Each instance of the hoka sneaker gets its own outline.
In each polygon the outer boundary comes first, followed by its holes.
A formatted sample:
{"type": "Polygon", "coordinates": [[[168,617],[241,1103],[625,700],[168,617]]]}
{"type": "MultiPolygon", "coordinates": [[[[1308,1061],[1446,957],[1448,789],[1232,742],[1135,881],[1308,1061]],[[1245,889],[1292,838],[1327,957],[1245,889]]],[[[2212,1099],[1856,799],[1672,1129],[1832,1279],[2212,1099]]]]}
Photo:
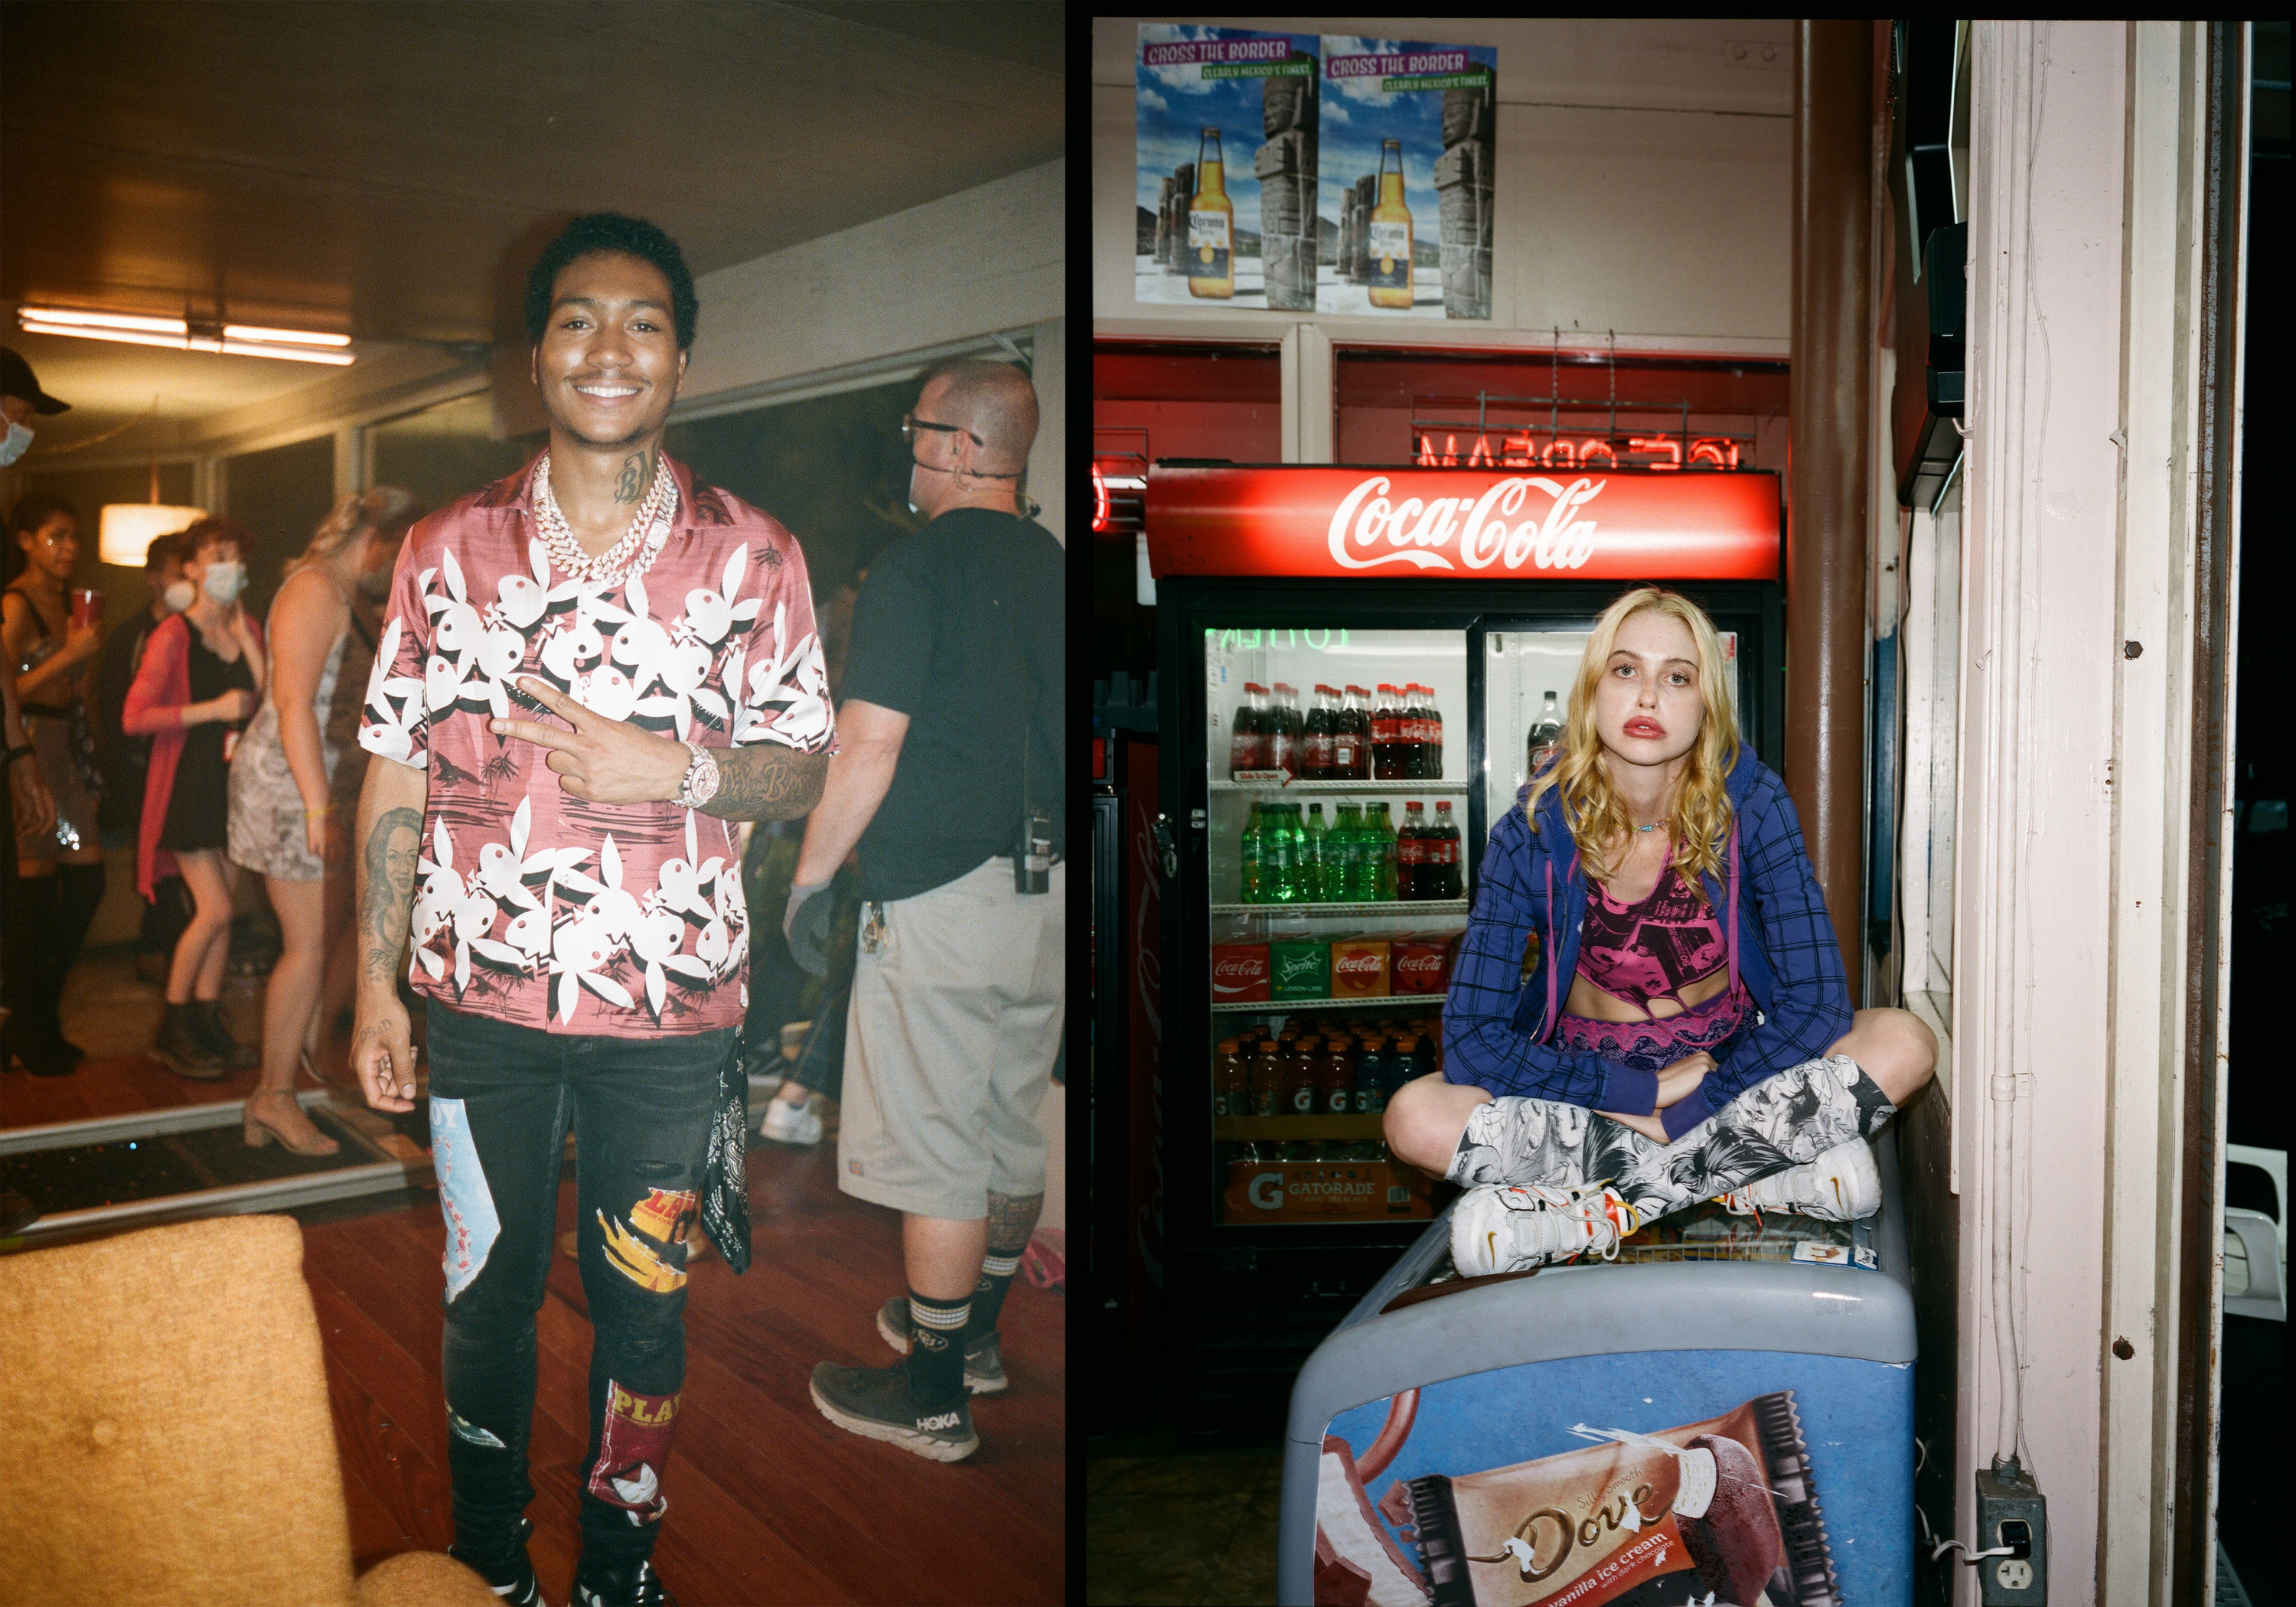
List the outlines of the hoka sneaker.
{"type": "MultiPolygon", "coordinates": [[[[972,1394],[979,1396],[1004,1390],[1008,1381],[1002,1365],[999,1331],[992,1330],[965,1343],[964,1356],[964,1377],[972,1394]]],[[[906,1296],[890,1297],[878,1311],[876,1321],[880,1334],[897,1353],[907,1356],[913,1348],[908,1302],[906,1296]]]]}
{"type": "Polygon", "coordinates": [[[571,1598],[571,1607],[678,1607],[652,1568],[649,1561],[609,1569],[586,1562],[578,1567],[571,1598]]]}
{"type": "Polygon", "coordinates": [[[1639,1228],[1641,1215],[1607,1184],[1571,1187],[1487,1185],[1466,1191],[1452,1209],[1451,1244],[1454,1264],[1463,1278],[1524,1270],[1590,1253],[1614,1259],[1619,1242],[1639,1228]]]}
{"type": "Polygon", "coordinates": [[[534,1529],[530,1520],[521,1519],[514,1553],[497,1557],[480,1557],[464,1554],[456,1544],[448,1546],[447,1553],[477,1573],[509,1607],[548,1607],[539,1590],[536,1572],[529,1557],[526,1542],[534,1529]]]}
{"type": "Polygon", "coordinates": [[[936,1461],[955,1463],[972,1454],[980,1447],[967,1398],[962,1397],[945,1407],[919,1401],[910,1389],[906,1367],[900,1364],[879,1370],[822,1362],[813,1370],[810,1385],[812,1398],[824,1417],[850,1432],[885,1441],[936,1461]]]}
{"type": "Polygon", "coordinates": [[[1732,1213],[1742,1216],[1768,1211],[1793,1213],[1836,1222],[1852,1221],[1874,1215],[1882,1204],[1877,1167],[1869,1144],[1862,1138],[1845,1142],[1808,1162],[1771,1175],[1716,1198],[1732,1213]]]}

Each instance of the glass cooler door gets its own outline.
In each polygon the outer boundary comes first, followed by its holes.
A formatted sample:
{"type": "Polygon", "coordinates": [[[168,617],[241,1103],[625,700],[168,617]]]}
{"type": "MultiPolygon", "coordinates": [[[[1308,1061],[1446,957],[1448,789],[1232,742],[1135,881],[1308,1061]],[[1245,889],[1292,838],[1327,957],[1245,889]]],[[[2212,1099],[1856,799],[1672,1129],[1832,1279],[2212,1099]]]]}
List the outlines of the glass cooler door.
{"type": "Polygon", "coordinates": [[[1431,1213],[1432,1182],[1389,1157],[1380,1135],[1384,1100],[1402,1081],[1439,1068],[1439,1012],[1457,936],[1464,929],[1468,753],[1466,635],[1459,629],[1356,629],[1213,628],[1205,633],[1208,893],[1211,992],[1203,1059],[1211,1072],[1212,1220],[1228,1226],[1311,1226],[1427,1218],[1431,1213]],[[1397,687],[1395,727],[1355,731],[1355,706],[1373,727],[1383,685],[1397,687]],[[1251,710],[1268,706],[1275,731],[1259,732],[1251,710]]]}

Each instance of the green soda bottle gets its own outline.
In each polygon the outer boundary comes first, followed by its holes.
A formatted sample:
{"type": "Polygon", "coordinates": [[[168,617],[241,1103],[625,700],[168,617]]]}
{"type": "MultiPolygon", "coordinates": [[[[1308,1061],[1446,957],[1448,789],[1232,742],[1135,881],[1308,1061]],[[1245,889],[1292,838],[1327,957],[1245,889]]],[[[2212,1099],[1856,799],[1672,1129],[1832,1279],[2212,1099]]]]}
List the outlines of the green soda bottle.
{"type": "Polygon", "coordinates": [[[1358,901],[1358,865],[1361,861],[1359,840],[1362,824],[1360,805],[1350,801],[1337,805],[1337,818],[1326,843],[1330,866],[1327,872],[1327,899],[1335,902],[1358,901]]]}
{"type": "Polygon", "coordinates": [[[1292,903],[1300,901],[1299,857],[1300,843],[1291,818],[1293,807],[1278,803],[1267,806],[1267,820],[1263,830],[1260,863],[1262,895],[1259,903],[1292,903]]]}
{"type": "Polygon", "coordinates": [[[1387,801],[1374,803],[1371,831],[1374,835],[1376,901],[1394,901],[1397,898],[1397,838],[1387,801]]]}
{"type": "Polygon", "coordinates": [[[1261,803],[1254,799],[1240,842],[1240,878],[1239,902],[1250,905],[1266,901],[1264,883],[1264,821],[1261,803]]]}
{"type": "Polygon", "coordinates": [[[1304,832],[1302,858],[1305,902],[1320,903],[1332,900],[1329,834],[1321,802],[1308,805],[1304,832]]]}

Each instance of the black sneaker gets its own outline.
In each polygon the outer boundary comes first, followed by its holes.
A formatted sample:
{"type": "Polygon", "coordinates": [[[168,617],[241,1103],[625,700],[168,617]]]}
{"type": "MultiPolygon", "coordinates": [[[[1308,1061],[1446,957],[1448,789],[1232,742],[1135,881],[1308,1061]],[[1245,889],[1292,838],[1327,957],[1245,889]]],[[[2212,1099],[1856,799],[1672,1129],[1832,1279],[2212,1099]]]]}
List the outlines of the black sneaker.
{"type": "Polygon", "coordinates": [[[259,1062],[259,1051],[256,1045],[242,1043],[234,1037],[221,1019],[218,1002],[194,1000],[191,1005],[193,1027],[227,1070],[234,1071],[255,1068],[259,1062]]]}
{"type": "Polygon", "coordinates": [[[814,1368],[809,1389],[815,1404],[826,1418],[849,1431],[890,1443],[936,1461],[956,1462],[972,1454],[980,1447],[967,1398],[961,1398],[947,1407],[931,1407],[912,1393],[905,1365],[882,1369],[860,1368],[824,1362],[814,1368]]]}
{"type": "Polygon", "coordinates": [[[196,1080],[211,1081],[225,1079],[230,1073],[221,1055],[197,1029],[193,1005],[186,1004],[167,1004],[152,1050],[181,1075],[196,1080]]]}
{"type": "Polygon", "coordinates": [[[534,1528],[530,1520],[521,1519],[515,1553],[482,1556],[465,1554],[457,1545],[449,1545],[447,1553],[479,1574],[509,1607],[547,1607],[525,1545],[534,1528]]]}
{"type": "Polygon", "coordinates": [[[571,1600],[572,1607],[678,1607],[652,1568],[649,1560],[610,1569],[586,1562],[578,1566],[571,1600]]]}
{"type": "MultiPolygon", "coordinates": [[[[964,1380],[973,1395],[1000,1392],[1007,1389],[1007,1379],[1002,1365],[999,1331],[992,1330],[965,1342],[964,1355],[964,1380]]],[[[913,1348],[908,1300],[905,1295],[890,1297],[878,1311],[876,1321],[881,1336],[899,1355],[907,1356],[913,1348]]]]}

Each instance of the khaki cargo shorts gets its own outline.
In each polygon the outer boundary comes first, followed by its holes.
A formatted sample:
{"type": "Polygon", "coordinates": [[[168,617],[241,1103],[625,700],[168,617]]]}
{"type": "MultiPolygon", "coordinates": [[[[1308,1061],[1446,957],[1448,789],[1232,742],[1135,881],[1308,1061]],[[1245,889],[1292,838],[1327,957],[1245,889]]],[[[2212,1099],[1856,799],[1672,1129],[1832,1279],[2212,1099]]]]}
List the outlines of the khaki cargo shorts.
{"type": "Polygon", "coordinates": [[[955,1221],[983,1218],[988,1193],[1023,1197],[1044,1191],[1046,1143],[1036,1119],[1061,1042],[1064,1014],[1065,863],[1053,865],[1047,895],[1017,894],[1011,858],[996,857],[957,880],[908,898],[863,906],[849,1019],[839,1144],[839,1180],[846,1193],[906,1212],[955,1221]]]}

